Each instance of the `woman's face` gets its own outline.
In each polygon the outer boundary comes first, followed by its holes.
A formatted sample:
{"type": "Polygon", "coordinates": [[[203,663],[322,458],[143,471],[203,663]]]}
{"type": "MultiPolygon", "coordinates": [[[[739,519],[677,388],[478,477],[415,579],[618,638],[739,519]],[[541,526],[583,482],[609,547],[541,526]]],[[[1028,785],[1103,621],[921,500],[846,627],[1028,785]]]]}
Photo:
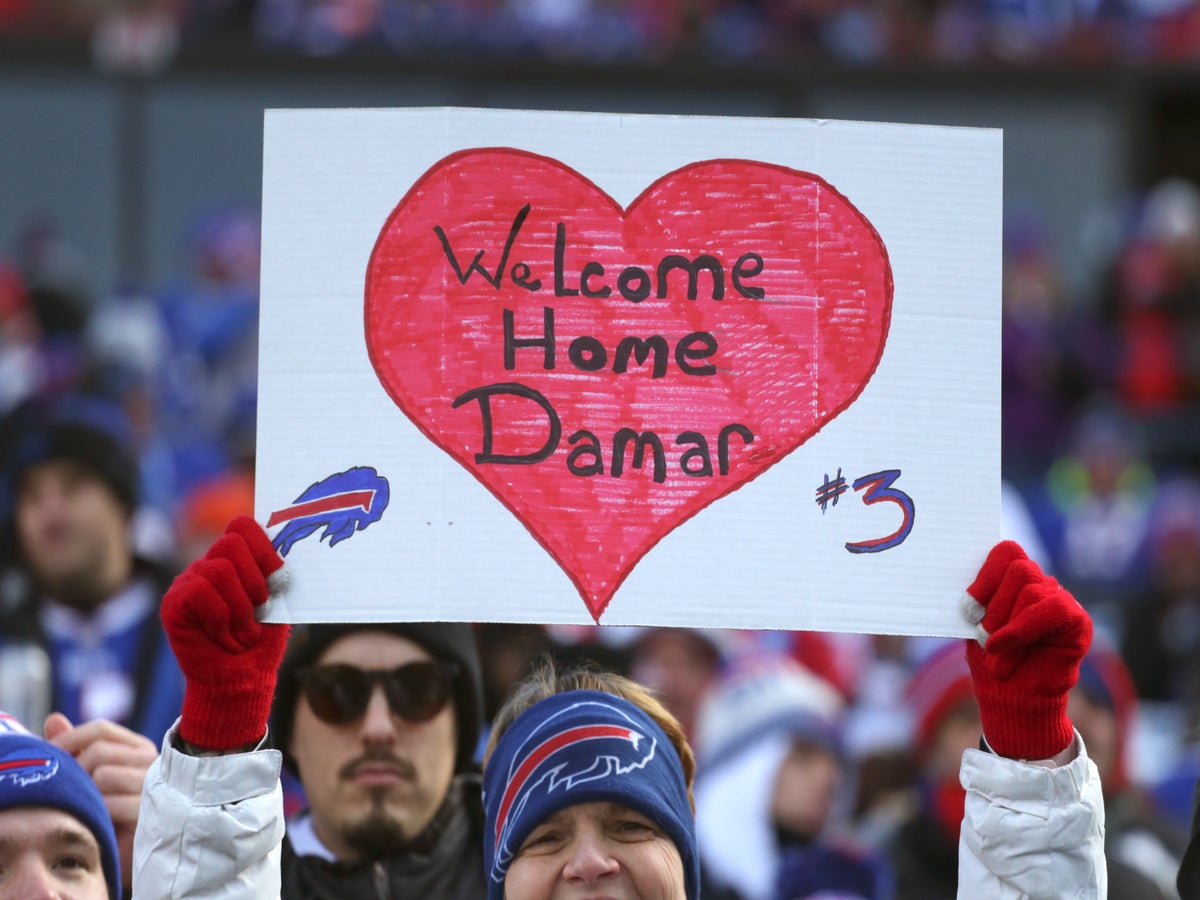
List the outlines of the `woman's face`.
{"type": "Polygon", "coordinates": [[[682,859],[673,841],[650,819],[620,804],[591,801],[566,808],[548,818],[531,832],[510,864],[505,884],[506,900],[652,900],[686,900],[682,859]]]}

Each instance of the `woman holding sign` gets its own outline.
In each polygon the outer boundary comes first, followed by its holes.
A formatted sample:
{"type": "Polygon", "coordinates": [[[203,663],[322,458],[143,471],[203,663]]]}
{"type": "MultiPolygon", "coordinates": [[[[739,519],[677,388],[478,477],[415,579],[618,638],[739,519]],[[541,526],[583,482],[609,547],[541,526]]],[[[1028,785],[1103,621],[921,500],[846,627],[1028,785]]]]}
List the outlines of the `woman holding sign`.
{"type": "MultiPolygon", "coordinates": [[[[700,900],[699,868],[691,798],[694,759],[677,722],[638,685],[612,675],[577,671],[558,675],[541,671],[517,687],[496,718],[485,766],[485,856],[490,900],[562,900],[595,895],[646,900],[700,900]]],[[[1103,809],[1098,776],[1065,712],[1067,696],[1091,639],[1091,620],[1071,596],[1039,570],[1013,542],[994,547],[964,601],[964,613],[977,628],[978,638],[967,643],[967,654],[982,714],[986,744],[964,754],[961,776],[968,793],[959,865],[959,897],[1105,898],[1107,887],[1103,842],[1103,809]]],[[[797,900],[781,892],[778,900],[797,900]]]]}
{"type": "MultiPolygon", "coordinates": [[[[636,684],[623,679],[577,673],[553,678],[543,674],[519,686],[498,715],[485,772],[485,866],[490,900],[551,900],[603,896],[633,900],[700,900],[700,883],[690,791],[694,760],[679,725],[636,684]]],[[[960,853],[959,894],[963,897],[1105,898],[1107,889],[1103,844],[1103,810],[1099,779],[1065,713],[1067,696],[1091,637],[1091,621],[1072,597],[1028,560],[1017,545],[1008,541],[993,549],[968,592],[964,611],[979,633],[966,645],[987,745],[964,753],[961,776],[968,793],[960,853]]],[[[267,715],[287,627],[256,624],[255,609],[265,603],[283,565],[262,529],[243,516],[209,552],[209,563],[189,566],[190,577],[211,581],[211,591],[168,591],[162,613],[172,644],[211,648],[197,690],[218,681],[231,688],[223,722],[246,726],[226,741],[230,749],[198,760],[168,743],[146,782],[135,857],[136,896],[277,896],[284,813],[278,795],[278,752],[263,749],[267,715]],[[171,817],[164,812],[189,804],[171,791],[219,791],[220,803],[203,807],[203,816],[171,817]],[[201,856],[221,863],[186,885],[178,876],[180,860],[201,856]],[[203,777],[165,785],[160,768],[203,769],[203,777]],[[222,615],[190,608],[199,595],[221,599],[222,615]],[[239,562],[214,566],[226,554],[239,562]]],[[[192,707],[185,701],[180,731],[186,732],[192,707]]]]}

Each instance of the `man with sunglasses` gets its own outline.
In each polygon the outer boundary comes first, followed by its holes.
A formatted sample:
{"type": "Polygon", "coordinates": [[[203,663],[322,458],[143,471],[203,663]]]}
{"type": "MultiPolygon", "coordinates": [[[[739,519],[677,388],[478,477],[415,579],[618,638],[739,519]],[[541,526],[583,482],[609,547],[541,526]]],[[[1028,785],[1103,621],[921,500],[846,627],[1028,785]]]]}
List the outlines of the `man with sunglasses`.
{"type": "Polygon", "coordinates": [[[207,897],[281,897],[285,900],[352,900],[381,897],[432,900],[475,900],[487,893],[482,868],[482,808],[479,777],[473,762],[481,726],[481,672],[469,625],[421,623],[308,625],[296,628],[287,647],[288,626],[260,623],[262,607],[282,588],[283,564],[260,525],[244,515],[174,582],[163,602],[163,624],[188,681],[181,717],[163,742],[163,753],[147,777],[135,847],[134,882],[136,896],[207,897]],[[280,761],[299,777],[310,805],[281,831],[280,761]],[[265,749],[269,710],[273,742],[279,750],[265,749]]]}
{"type": "Polygon", "coordinates": [[[459,623],[312,624],[298,629],[281,666],[272,724],[275,744],[283,750],[284,764],[301,780],[310,808],[290,822],[283,853],[283,898],[354,900],[358,897],[479,898],[486,890],[479,861],[482,850],[482,804],[473,760],[481,727],[481,675],[473,635],[468,625],[459,623]]]}

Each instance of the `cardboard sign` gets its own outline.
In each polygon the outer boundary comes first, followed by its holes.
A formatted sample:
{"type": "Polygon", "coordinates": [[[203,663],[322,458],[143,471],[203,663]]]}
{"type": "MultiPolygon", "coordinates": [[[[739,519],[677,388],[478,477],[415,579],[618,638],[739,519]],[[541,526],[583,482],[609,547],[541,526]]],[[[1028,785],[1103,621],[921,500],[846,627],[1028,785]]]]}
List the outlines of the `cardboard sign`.
{"type": "Polygon", "coordinates": [[[962,635],[956,601],[999,532],[1000,135],[997,131],[791,120],[686,118],[470,110],[268,111],[266,124],[257,510],[292,569],[293,587],[274,614],[286,621],[486,620],[816,629],[962,635]]]}

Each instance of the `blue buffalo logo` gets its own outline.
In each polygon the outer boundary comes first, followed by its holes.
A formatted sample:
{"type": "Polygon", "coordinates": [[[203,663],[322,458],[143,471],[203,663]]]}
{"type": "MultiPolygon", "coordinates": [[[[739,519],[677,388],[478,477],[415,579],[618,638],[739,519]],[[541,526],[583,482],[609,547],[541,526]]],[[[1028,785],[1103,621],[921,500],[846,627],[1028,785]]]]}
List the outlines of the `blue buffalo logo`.
{"type": "Polygon", "coordinates": [[[356,467],[328,477],[310,486],[296,498],[290,507],[271,513],[267,528],[286,523],[271,542],[281,556],[286,556],[295,543],[324,528],[319,540],[327,540],[331,547],[363,530],[380,519],[389,502],[389,483],[371,467],[356,467]]]}
{"type": "Polygon", "coordinates": [[[56,758],[48,756],[28,756],[29,748],[21,748],[20,750],[4,755],[0,755],[0,785],[7,782],[18,787],[25,787],[51,778],[58,772],[59,764],[56,758]]]}

